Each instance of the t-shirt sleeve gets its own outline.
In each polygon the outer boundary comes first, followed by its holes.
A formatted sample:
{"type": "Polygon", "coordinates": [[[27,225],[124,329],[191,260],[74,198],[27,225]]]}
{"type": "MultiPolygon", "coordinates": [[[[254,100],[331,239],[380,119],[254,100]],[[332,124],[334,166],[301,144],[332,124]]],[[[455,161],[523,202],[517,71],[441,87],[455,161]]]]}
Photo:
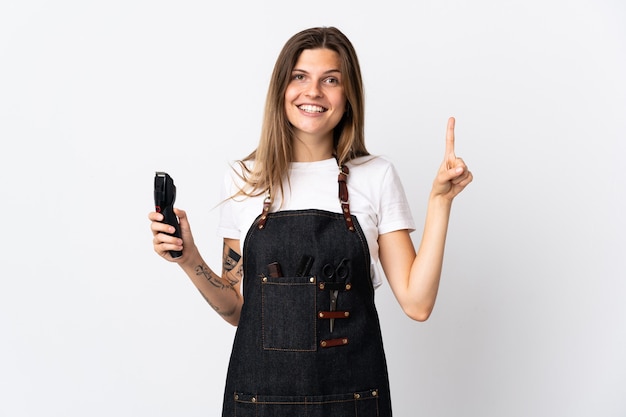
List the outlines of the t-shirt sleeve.
{"type": "Polygon", "coordinates": [[[222,202],[220,206],[220,215],[217,230],[217,235],[223,238],[240,239],[241,231],[236,220],[236,213],[233,200],[230,198],[234,193],[236,189],[233,176],[234,174],[232,170],[228,170],[224,175],[220,193],[220,201],[222,202]]]}
{"type": "Polygon", "coordinates": [[[389,163],[388,169],[384,173],[382,184],[380,198],[380,204],[378,230],[379,234],[383,234],[399,230],[408,229],[410,233],[415,230],[415,225],[411,210],[407,200],[404,188],[397,172],[393,164],[389,163]]]}

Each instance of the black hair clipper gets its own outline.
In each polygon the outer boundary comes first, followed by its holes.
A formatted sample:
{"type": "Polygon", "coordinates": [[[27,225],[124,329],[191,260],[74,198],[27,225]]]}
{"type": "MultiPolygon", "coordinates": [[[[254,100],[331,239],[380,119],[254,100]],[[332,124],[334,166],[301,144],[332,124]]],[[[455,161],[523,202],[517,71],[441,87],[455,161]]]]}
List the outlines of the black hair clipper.
{"type": "MultiPolygon", "coordinates": [[[[179,238],[181,237],[181,233],[178,219],[173,210],[176,196],[176,188],[172,179],[166,172],[156,172],[154,183],[154,190],[155,210],[164,216],[163,223],[167,223],[175,228],[175,232],[171,235],[179,238]]],[[[173,259],[182,256],[182,251],[169,251],[173,259]]]]}

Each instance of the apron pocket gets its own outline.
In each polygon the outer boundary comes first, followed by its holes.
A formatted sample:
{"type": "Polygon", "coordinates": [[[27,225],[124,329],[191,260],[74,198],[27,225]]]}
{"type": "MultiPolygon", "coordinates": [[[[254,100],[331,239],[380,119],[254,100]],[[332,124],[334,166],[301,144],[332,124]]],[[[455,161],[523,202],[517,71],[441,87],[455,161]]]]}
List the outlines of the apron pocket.
{"type": "Polygon", "coordinates": [[[378,393],[376,389],[366,391],[335,395],[313,396],[285,396],[255,395],[240,393],[234,395],[236,417],[327,417],[331,416],[338,417],[378,417],[378,393]]]}
{"type": "Polygon", "coordinates": [[[316,281],[314,277],[268,277],[262,276],[262,344],[264,349],[269,350],[294,351],[313,351],[317,350],[316,337],[316,281]]]}

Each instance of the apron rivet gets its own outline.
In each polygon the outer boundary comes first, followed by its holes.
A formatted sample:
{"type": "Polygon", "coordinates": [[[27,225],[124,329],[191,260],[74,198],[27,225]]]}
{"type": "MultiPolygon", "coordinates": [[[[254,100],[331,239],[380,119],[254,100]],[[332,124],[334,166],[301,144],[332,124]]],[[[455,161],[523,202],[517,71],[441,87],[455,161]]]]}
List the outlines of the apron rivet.
{"type": "Polygon", "coordinates": [[[325,347],[327,343],[326,341],[321,341],[320,344],[322,347],[325,347]]]}
{"type": "Polygon", "coordinates": [[[323,282],[322,281],[319,285],[320,290],[324,290],[325,286],[325,283],[323,282]]]}
{"type": "Polygon", "coordinates": [[[354,396],[355,399],[359,399],[360,398],[360,394],[359,393],[355,393],[354,396]]]}
{"type": "Polygon", "coordinates": [[[267,277],[263,277],[262,280],[262,282],[267,282],[268,278],[267,280],[267,277]]]}
{"type": "Polygon", "coordinates": [[[324,318],[324,313],[322,312],[320,312],[319,315],[320,318],[324,318]]]}
{"type": "Polygon", "coordinates": [[[344,345],[347,344],[348,344],[348,339],[346,338],[345,337],[342,341],[344,345]]]}
{"type": "Polygon", "coordinates": [[[344,314],[345,317],[349,317],[350,313],[346,311],[344,314]]]}
{"type": "Polygon", "coordinates": [[[236,400],[240,399],[239,398],[239,397],[236,393],[234,396],[235,401],[236,400]]]}
{"type": "Polygon", "coordinates": [[[373,391],[372,392],[372,396],[376,397],[378,394],[379,393],[375,390],[373,391]]]}
{"type": "Polygon", "coordinates": [[[311,283],[315,283],[315,277],[310,277],[310,281],[311,283]]]}
{"type": "Polygon", "coordinates": [[[253,396],[251,400],[254,404],[256,402],[256,398],[254,397],[253,396]]]}
{"type": "Polygon", "coordinates": [[[346,284],[345,288],[346,290],[350,290],[351,288],[351,284],[346,284]]]}

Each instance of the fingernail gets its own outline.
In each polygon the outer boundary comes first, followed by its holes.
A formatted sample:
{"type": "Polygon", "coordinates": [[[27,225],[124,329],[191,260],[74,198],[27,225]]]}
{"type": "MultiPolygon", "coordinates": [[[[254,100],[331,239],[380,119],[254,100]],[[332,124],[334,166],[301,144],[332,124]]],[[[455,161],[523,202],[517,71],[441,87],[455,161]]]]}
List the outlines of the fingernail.
{"type": "Polygon", "coordinates": [[[461,167],[457,167],[455,171],[457,172],[455,173],[459,173],[463,172],[463,168],[461,167]]]}

